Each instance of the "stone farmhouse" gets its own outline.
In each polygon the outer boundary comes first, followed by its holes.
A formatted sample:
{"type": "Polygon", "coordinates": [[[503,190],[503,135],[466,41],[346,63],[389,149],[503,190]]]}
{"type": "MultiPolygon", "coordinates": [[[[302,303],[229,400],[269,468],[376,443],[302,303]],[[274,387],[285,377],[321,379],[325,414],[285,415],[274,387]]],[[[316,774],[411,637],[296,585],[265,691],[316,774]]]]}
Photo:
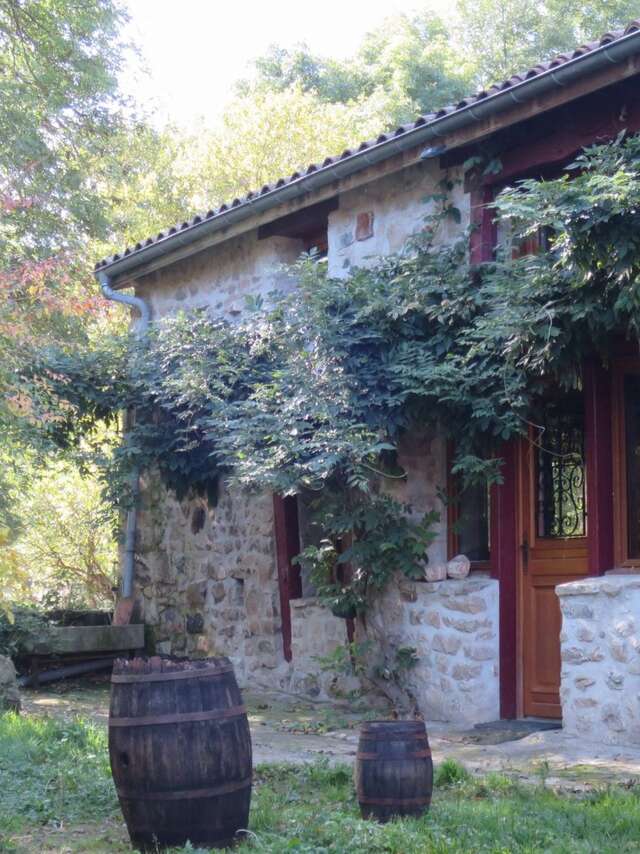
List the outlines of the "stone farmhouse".
{"type": "MultiPolygon", "coordinates": [[[[462,553],[472,561],[469,577],[429,582],[399,582],[386,593],[378,616],[390,641],[417,649],[420,660],[409,676],[425,718],[471,723],[525,716],[561,718],[568,731],[614,743],[640,743],[640,417],[640,354],[622,342],[605,365],[585,363],[582,392],[564,397],[546,433],[565,463],[549,464],[530,440],[513,441],[503,447],[504,483],[466,497],[459,505],[442,505],[439,490],[453,488],[448,468],[451,450],[434,431],[406,441],[400,460],[409,476],[396,490],[419,513],[434,509],[440,512],[439,534],[428,552],[433,565],[462,553]]],[[[129,302],[153,321],[181,309],[199,307],[231,320],[244,310],[245,297],[293,287],[280,268],[314,246],[326,255],[329,273],[337,278],[376,257],[401,250],[408,237],[420,229],[432,202],[425,201],[445,175],[457,182],[455,203],[462,213],[461,230],[472,226],[469,251],[473,261],[492,259],[498,237],[489,204],[503,185],[526,176],[556,176],[582,147],[640,130],[640,21],[465,99],[343,152],[149,238],[97,264],[96,275],[107,297],[129,302]],[[465,173],[465,162],[487,150],[503,164],[498,174],[465,173]]],[[[319,667],[317,657],[347,643],[354,629],[348,620],[335,617],[310,594],[293,559],[306,540],[305,508],[298,499],[266,494],[255,496],[225,487],[216,508],[199,497],[178,501],[146,474],[140,508],[129,517],[125,553],[135,566],[123,589],[146,624],[153,627],[157,651],[181,655],[229,655],[241,681],[321,697],[337,687],[319,667]]]]}

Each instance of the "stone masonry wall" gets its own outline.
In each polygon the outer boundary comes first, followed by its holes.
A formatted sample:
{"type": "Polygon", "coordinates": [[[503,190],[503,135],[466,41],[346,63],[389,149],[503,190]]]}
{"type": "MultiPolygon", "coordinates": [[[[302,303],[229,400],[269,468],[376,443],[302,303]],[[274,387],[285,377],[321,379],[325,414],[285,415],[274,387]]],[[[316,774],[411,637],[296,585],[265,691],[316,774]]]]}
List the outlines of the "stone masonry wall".
{"type": "Polygon", "coordinates": [[[246,298],[260,296],[264,298],[272,291],[286,292],[294,287],[294,283],[284,270],[283,265],[292,264],[304,249],[302,241],[284,237],[275,237],[259,240],[255,229],[141,278],[136,287],[136,294],[146,300],[150,307],[154,319],[180,311],[206,308],[212,314],[232,321],[244,311],[246,298]]]}
{"type": "Polygon", "coordinates": [[[469,724],[500,719],[499,686],[499,636],[498,581],[480,575],[462,579],[428,583],[401,581],[391,586],[379,602],[372,617],[394,645],[415,647],[418,664],[408,672],[408,684],[417,699],[419,709],[427,719],[469,724]]]}
{"type": "Polygon", "coordinates": [[[239,681],[244,683],[250,673],[270,673],[283,662],[278,588],[273,537],[273,508],[271,495],[248,495],[236,490],[222,490],[217,506],[209,507],[203,499],[188,499],[178,502],[154,479],[148,479],[143,486],[144,505],[139,514],[139,537],[136,571],[136,583],[145,622],[152,627],[158,652],[192,656],[227,655],[233,662],[239,681]]]}
{"type": "Polygon", "coordinates": [[[560,585],[556,589],[562,610],[561,655],[562,659],[561,696],[564,729],[574,735],[610,744],[640,745],[640,576],[611,574],[560,585]]]}
{"type": "Polygon", "coordinates": [[[345,620],[336,617],[314,597],[291,600],[292,644],[292,657],[293,665],[288,688],[295,693],[321,699],[340,696],[359,687],[357,679],[348,679],[335,672],[323,668],[319,658],[330,656],[340,648],[344,648],[348,642],[345,620]]]}
{"type": "MultiPolygon", "coordinates": [[[[425,161],[341,195],[339,207],[329,215],[329,273],[333,276],[347,275],[352,267],[362,267],[374,263],[377,257],[400,252],[404,249],[407,239],[421,230],[428,215],[434,211],[433,195],[442,191],[438,186],[444,175],[436,161],[425,161]]],[[[469,195],[464,193],[461,169],[451,169],[448,176],[454,185],[451,195],[452,201],[461,213],[461,222],[457,223],[452,219],[443,224],[439,236],[442,241],[452,241],[469,225],[470,211],[469,195]]]]}

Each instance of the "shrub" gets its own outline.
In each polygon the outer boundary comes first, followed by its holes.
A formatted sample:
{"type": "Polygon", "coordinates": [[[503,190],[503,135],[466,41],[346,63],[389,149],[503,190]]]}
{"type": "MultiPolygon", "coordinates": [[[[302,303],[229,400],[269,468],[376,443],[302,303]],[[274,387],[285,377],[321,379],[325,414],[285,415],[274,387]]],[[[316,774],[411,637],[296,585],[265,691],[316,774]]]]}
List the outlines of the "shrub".
{"type": "Polygon", "coordinates": [[[469,781],[471,776],[465,767],[453,759],[447,757],[436,769],[434,781],[437,788],[445,788],[460,785],[469,781]]]}

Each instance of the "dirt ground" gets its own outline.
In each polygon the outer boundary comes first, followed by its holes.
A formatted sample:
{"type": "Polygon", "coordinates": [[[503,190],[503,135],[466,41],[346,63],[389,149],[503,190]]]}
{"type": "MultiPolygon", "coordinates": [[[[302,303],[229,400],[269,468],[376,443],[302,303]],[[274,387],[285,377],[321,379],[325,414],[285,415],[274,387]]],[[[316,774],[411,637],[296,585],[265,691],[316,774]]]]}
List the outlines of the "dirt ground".
{"type": "MultiPolygon", "coordinates": [[[[576,791],[609,782],[623,783],[640,779],[640,748],[613,747],[568,736],[561,730],[537,731],[521,737],[521,733],[511,731],[507,725],[488,731],[481,729],[465,729],[440,722],[426,722],[435,765],[447,758],[454,758],[473,773],[481,774],[491,771],[504,772],[524,780],[543,781],[547,786],[576,791]]],[[[279,693],[244,691],[250,722],[255,763],[308,762],[323,758],[331,762],[353,763],[356,751],[359,723],[372,717],[371,711],[338,704],[312,703],[297,697],[279,693]]],[[[79,716],[90,719],[106,727],[108,722],[109,685],[107,676],[78,682],[65,682],[22,693],[24,713],[38,715],[46,714],[64,718],[79,716]]]]}

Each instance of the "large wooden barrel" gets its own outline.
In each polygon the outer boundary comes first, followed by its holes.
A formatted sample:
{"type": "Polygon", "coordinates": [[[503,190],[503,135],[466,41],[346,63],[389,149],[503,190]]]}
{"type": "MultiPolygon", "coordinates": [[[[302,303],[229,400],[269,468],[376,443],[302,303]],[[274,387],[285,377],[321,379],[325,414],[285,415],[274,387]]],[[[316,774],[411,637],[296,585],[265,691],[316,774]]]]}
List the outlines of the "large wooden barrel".
{"type": "Polygon", "coordinates": [[[237,830],[247,828],[251,793],[252,759],[250,734],[246,712],[230,661],[226,657],[196,661],[153,657],[116,660],[113,667],[109,727],[109,748],[111,767],[121,807],[133,845],[143,850],[156,850],[157,846],[192,844],[224,848],[233,842],[237,830]]]}
{"type": "Polygon", "coordinates": [[[433,782],[433,767],[426,729],[423,721],[375,721],[362,724],[356,760],[355,779],[358,799],[363,818],[375,818],[383,823],[395,816],[421,816],[428,808],[431,801],[433,782]]]}

